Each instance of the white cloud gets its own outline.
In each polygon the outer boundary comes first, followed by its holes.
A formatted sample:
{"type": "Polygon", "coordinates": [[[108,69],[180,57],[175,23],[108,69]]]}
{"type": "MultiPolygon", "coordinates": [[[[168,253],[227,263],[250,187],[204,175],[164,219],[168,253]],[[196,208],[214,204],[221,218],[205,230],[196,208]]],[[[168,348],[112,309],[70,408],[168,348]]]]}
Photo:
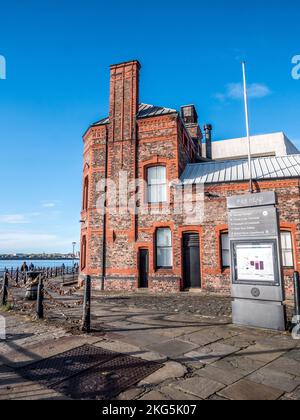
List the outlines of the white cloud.
{"type": "Polygon", "coordinates": [[[0,215],[0,223],[7,224],[26,224],[30,223],[26,215],[20,214],[11,214],[7,215],[0,215]]]}
{"type": "Polygon", "coordinates": [[[45,208],[54,208],[56,207],[56,203],[52,202],[44,202],[43,204],[42,202],[42,207],[45,208]]]}
{"type": "MultiPolygon", "coordinates": [[[[243,83],[231,83],[226,86],[226,89],[224,93],[217,93],[215,97],[221,101],[224,101],[228,99],[238,100],[242,99],[244,95],[243,88],[243,83]]],[[[263,98],[272,94],[271,88],[264,84],[255,83],[248,85],[248,98],[263,98]]]]}

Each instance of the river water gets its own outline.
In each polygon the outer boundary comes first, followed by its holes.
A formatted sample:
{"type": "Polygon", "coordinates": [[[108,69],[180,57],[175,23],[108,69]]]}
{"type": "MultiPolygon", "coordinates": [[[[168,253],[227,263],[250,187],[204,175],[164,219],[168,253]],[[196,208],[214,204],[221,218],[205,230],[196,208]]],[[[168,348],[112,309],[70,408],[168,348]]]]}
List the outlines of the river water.
{"type": "MultiPolygon", "coordinates": [[[[33,263],[35,267],[51,268],[60,267],[61,267],[64,263],[65,267],[72,267],[73,265],[73,260],[28,260],[26,261],[28,266],[32,263],[33,263]]],[[[24,261],[22,260],[0,260],[0,274],[1,276],[5,268],[9,269],[10,271],[13,267],[14,270],[21,267],[24,261]]],[[[75,263],[79,263],[78,259],[74,260],[75,263]]]]}

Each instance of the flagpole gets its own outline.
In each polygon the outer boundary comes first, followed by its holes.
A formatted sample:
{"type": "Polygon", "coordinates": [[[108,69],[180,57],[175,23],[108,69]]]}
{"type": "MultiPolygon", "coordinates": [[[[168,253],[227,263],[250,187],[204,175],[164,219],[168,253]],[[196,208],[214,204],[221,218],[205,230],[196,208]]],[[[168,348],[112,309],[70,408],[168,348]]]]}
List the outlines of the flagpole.
{"type": "Polygon", "coordinates": [[[246,64],[243,60],[242,64],[243,72],[244,98],[245,107],[246,125],[247,136],[248,148],[248,161],[250,180],[250,185],[249,191],[252,195],[253,191],[253,180],[252,167],[251,146],[251,140],[249,124],[249,118],[248,97],[247,90],[246,69],[246,64]]]}

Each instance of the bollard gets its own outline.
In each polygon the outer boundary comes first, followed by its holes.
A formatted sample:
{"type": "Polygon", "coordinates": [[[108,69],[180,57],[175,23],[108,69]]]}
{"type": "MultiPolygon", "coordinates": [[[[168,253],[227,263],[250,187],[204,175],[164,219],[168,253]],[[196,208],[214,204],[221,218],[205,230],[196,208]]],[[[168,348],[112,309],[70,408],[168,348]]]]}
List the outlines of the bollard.
{"type": "Polygon", "coordinates": [[[300,277],[299,272],[295,272],[294,275],[294,287],[295,305],[295,316],[300,318],[300,277]]]}
{"type": "Polygon", "coordinates": [[[37,299],[37,315],[38,319],[43,319],[44,317],[44,308],[43,304],[44,298],[44,290],[43,277],[41,276],[39,281],[37,299]]]}
{"type": "Polygon", "coordinates": [[[294,275],[294,287],[295,307],[295,311],[294,316],[292,322],[293,325],[292,334],[293,339],[298,340],[300,340],[300,277],[299,272],[295,272],[294,275]]]}
{"type": "Polygon", "coordinates": [[[91,330],[91,277],[86,275],[85,279],[85,283],[84,302],[83,312],[82,327],[82,331],[85,332],[89,333],[91,330]]]}
{"type": "Polygon", "coordinates": [[[7,304],[8,292],[8,271],[5,271],[3,281],[3,286],[1,296],[1,303],[0,301],[1,306],[5,306],[7,304]]]}

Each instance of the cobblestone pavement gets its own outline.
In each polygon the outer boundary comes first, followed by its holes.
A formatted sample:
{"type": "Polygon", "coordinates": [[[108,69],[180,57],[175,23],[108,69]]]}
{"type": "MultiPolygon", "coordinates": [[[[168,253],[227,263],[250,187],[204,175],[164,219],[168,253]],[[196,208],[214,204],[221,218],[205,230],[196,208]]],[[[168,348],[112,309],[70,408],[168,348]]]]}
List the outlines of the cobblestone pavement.
{"type": "MultiPolygon", "coordinates": [[[[56,355],[85,344],[146,360],[156,361],[162,364],[161,368],[152,375],[131,387],[116,398],[122,400],[199,400],[203,399],[230,400],[274,400],[279,399],[296,400],[300,399],[300,343],[286,334],[233,326],[229,317],[230,299],[197,295],[183,295],[183,301],[179,303],[179,296],[160,296],[107,294],[103,295],[98,294],[94,297],[92,307],[94,332],[90,335],[79,334],[75,328],[80,318],[82,309],[78,302],[83,298],[80,294],[64,296],[51,292],[57,303],[46,301],[45,322],[31,320],[29,307],[23,313],[12,311],[4,314],[7,324],[8,340],[0,342],[0,399],[67,399],[65,395],[47,388],[40,383],[28,381],[19,375],[17,368],[56,355]]],[[[19,289],[15,295],[15,300],[22,295],[19,289]]]]}

